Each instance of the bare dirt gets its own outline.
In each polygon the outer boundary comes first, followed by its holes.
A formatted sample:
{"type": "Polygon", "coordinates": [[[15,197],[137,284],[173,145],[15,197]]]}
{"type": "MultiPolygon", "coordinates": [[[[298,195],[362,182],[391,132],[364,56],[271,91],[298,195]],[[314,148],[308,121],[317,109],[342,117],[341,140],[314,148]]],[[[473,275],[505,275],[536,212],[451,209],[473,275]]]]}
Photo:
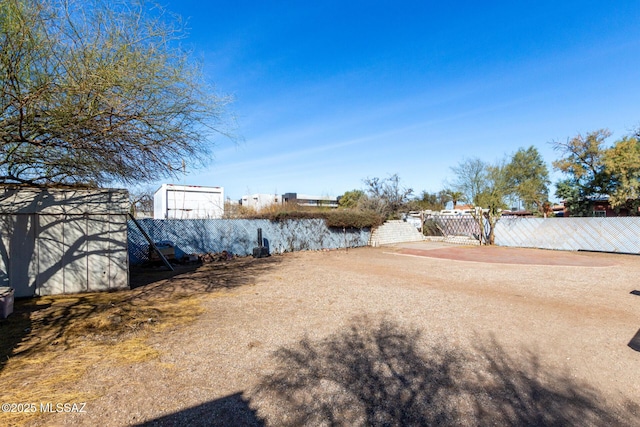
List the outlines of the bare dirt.
{"type": "Polygon", "coordinates": [[[99,397],[87,403],[84,414],[49,414],[33,420],[32,425],[275,425],[640,425],[640,257],[619,255],[496,248],[453,247],[429,242],[386,247],[288,254],[244,263],[242,268],[235,269],[233,260],[221,280],[211,269],[208,275],[193,270],[147,286],[154,289],[181,287],[208,288],[202,299],[206,311],[195,322],[157,333],[150,342],[160,355],[158,359],[136,364],[91,368],[76,386],[78,390],[99,397]],[[224,279],[224,286],[209,286],[224,279]]]}

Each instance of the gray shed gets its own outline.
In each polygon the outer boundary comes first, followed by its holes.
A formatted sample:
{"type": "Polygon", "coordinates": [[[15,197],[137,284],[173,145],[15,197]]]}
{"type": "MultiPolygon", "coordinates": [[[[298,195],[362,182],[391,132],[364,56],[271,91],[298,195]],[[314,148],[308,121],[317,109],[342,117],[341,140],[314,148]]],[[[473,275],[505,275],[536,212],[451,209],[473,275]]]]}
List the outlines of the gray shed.
{"type": "Polygon", "coordinates": [[[129,208],[128,191],[118,189],[98,189],[94,190],[18,187],[0,187],[0,285],[14,288],[16,297],[99,291],[128,287],[127,215],[129,208]]]}

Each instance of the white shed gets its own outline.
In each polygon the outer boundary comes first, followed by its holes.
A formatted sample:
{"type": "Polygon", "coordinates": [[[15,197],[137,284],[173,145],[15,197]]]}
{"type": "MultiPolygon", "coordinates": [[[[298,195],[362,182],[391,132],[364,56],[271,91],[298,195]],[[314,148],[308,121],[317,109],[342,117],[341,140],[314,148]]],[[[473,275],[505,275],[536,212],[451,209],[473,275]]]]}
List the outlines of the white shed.
{"type": "Polygon", "coordinates": [[[109,290],[128,287],[127,218],[129,208],[128,191],[116,189],[100,189],[94,190],[16,187],[0,187],[0,285],[14,288],[16,297],[109,290]]]}
{"type": "Polygon", "coordinates": [[[224,191],[223,187],[213,187],[184,185],[162,184],[154,195],[154,219],[215,219],[222,218],[224,214],[224,191]]]}

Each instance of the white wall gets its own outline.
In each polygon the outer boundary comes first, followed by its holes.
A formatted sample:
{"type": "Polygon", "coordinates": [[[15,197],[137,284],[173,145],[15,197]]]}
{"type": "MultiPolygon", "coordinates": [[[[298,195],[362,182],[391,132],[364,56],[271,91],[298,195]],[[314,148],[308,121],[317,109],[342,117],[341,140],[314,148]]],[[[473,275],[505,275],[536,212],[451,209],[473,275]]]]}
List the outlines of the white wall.
{"type": "Polygon", "coordinates": [[[608,218],[590,217],[570,217],[566,218],[503,218],[496,224],[495,233],[495,243],[500,246],[525,247],[573,251],[580,250],[614,252],[640,254],[640,217],[612,217],[608,218]]]}

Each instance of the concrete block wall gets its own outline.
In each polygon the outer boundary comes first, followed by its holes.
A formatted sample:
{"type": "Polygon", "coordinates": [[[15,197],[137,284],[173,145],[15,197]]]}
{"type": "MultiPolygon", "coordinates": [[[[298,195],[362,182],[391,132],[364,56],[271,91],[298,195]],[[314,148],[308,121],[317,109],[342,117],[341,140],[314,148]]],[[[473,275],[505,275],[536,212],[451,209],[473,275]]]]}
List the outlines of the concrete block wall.
{"type": "Polygon", "coordinates": [[[401,220],[393,220],[386,222],[372,232],[369,244],[374,247],[387,244],[420,241],[424,240],[424,237],[416,227],[409,223],[401,220]]]}

